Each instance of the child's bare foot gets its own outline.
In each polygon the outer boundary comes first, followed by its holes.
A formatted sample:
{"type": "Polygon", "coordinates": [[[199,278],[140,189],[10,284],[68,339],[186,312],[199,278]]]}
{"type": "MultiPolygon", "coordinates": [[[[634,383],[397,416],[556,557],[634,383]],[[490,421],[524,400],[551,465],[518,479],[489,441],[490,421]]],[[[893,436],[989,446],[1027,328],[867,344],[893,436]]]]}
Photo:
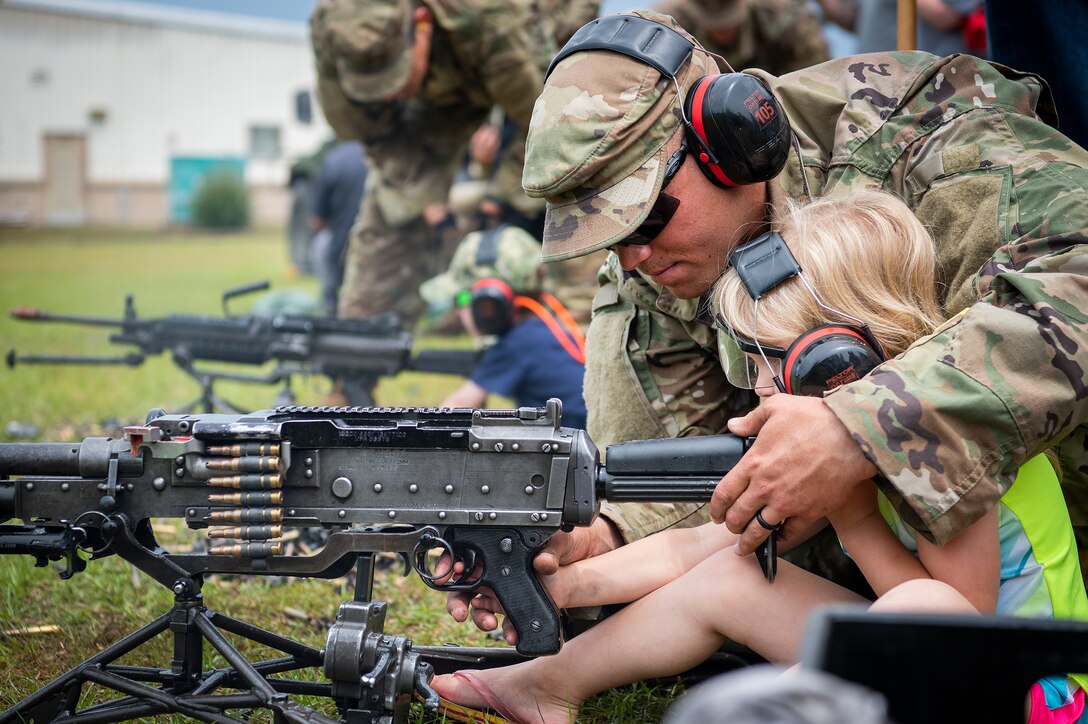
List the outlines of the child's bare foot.
{"type": "Polygon", "coordinates": [[[511,722],[529,724],[568,724],[576,719],[578,707],[534,687],[530,673],[531,663],[485,670],[466,670],[447,675],[435,676],[431,683],[440,696],[454,703],[478,709],[490,709],[511,722]],[[501,692],[501,699],[495,692],[501,692]]]}

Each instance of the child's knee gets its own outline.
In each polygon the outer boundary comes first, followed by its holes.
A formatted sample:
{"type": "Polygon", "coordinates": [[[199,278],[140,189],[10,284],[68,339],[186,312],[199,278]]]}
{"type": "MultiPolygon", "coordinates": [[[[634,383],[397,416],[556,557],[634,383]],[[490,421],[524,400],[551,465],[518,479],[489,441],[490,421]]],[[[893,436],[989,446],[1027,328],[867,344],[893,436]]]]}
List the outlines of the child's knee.
{"type": "Polygon", "coordinates": [[[870,610],[874,612],[899,612],[977,614],[977,609],[960,593],[952,587],[942,582],[930,579],[914,579],[895,586],[879,598],[872,606],[870,610]]]}

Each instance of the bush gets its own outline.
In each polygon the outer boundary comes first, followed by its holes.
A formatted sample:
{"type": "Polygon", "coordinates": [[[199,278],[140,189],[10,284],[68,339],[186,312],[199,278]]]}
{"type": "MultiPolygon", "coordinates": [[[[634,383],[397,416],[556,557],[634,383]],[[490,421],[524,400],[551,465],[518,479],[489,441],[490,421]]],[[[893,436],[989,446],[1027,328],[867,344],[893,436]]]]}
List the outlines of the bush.
{"type": "Polygon", "coordinates": [[[200,227],[215,229],[239,229],[248,227],[250,218],[250,203],[248,191],[243,181],[234,173],[224,170],[208,174],[203,180],[193,199],[192,206],[192,213],[194,224],[200,227]]]}

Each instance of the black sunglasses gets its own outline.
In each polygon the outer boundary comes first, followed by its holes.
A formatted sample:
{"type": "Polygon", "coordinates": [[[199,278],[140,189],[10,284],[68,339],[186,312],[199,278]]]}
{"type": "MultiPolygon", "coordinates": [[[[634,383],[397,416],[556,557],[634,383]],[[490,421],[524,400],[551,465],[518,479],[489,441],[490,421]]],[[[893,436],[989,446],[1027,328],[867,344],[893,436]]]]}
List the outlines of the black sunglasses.
{"type": "Polygon", "coordinates": [[[686,138],[678,150],[671,156],[666,166],[663,182],[656,199],[647,217],[637,229],[622,240],[615,243],[617,246],[644,245],[651,243],[664,229],[670,222],[680,205],[680,200],[671,195],[664,193],[665,189],[673,179],[686,159],[688,151],[686,138]]]}

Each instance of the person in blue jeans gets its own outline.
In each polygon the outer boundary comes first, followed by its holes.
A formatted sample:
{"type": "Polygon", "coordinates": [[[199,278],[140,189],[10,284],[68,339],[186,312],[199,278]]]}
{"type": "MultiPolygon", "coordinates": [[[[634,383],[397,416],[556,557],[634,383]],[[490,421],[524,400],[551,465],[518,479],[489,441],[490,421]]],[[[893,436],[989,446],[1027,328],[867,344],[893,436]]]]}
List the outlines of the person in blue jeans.
{"type": "Polygon", "coordinates": [[[358,213],[368,174],[368,167],[362,145],[355,141],[340,141],[326,153],[312,192],[310,226],[314,236],[309,254],[311,266],[320,283],[322,307],[327,316],[335,318],[339,291],[343,280],[345,268],[345,255],[351,231],[358,213]]]}
{"type": "Polygon", "coordinates": [[[562,401],[564,427],[585,428],[586,410],[582,395],[585,357],[584,336],[561,302],[542,288],[544,276],[540,261],[540,242],[517,226],[506,225],[468,234],[457,247],[448,271],[421,284],[420,295],[433,309],[455,304],[464,329],[481,341],[492,338],[468,380],[442,402],[442,407],[485,407],[490,394],[512,399],[519,406],[542,407],[550,397],[562,401]]]}

